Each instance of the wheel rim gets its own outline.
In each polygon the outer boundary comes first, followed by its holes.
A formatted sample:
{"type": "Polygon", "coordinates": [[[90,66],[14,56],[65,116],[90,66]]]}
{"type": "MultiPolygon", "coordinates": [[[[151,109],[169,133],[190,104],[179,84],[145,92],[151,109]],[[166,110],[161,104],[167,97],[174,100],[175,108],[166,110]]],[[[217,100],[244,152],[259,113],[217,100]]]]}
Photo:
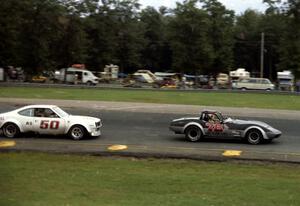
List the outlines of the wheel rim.
{"type": "Polygon", "coordinates": [[[73,138],[75,139],[79,139],[83,137],[83,131],[80,129],[82,128],[76,127],[74,128],[73,128],[71,133],[73,138]]]}
{"type": "Polygon", "coordinates": [[[250,132],[248,138],[250,143],[258,143],[260,140],[260,134],[257,132],[250,132]]]}
{"type": "Polygon", "coordinates": [[[10,137],[14,137],[16,135],[17,131],[17,129],[14,125],[10,124],[11,125],[6,126],[5,131],[4,129],[6,136],[10,137]]]}
{"type": "Polygon", "coordinates": [[[188,136],[191,141],[195,141],[199,140],[200,136],[200,131],[196,129],[192,129],[188,131],[188,136]]]}

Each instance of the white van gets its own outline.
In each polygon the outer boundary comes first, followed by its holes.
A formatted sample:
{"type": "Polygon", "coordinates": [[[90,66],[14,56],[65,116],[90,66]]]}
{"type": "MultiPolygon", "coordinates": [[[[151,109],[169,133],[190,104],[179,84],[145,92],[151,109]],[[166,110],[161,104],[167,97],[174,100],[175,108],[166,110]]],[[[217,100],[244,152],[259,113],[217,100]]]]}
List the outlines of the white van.
{"type": "Polygon", "coordinates": [[[272,84],[270,80],[265,78],[250,78],[248,79],[243,79],[239,81],[232,84],[232,86],[234,89],[249,90],[268,90],[266,91],[274,90],[275,87],[274,84],[272,84]]]}
{"type": "Polygon", "coordinates": [[[98,84],[99,80],[99,78],[94,75],[91,71],[84,69],[70,68],[66,68],[68,69],[61,69],[59,73],[56,73],[56,79],[62,82],[65,80],[69,83],[80,84],[94,85],[98,84]],[[65,78],[65,71],[67,71],[66,76],[65,78]]]}

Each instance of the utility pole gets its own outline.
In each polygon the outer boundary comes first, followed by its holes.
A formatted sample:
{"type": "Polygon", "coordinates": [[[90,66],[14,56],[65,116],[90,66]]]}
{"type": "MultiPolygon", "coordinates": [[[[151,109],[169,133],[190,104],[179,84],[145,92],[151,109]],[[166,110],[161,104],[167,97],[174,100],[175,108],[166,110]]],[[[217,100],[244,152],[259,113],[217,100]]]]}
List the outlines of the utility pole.
{"type": "Polygon", "coordinates": [[[264,66],[264,40],[265,42],[264,37],[264,32],[262,32],[261,35],[261,56],[260,61],[261,59],[260,64],[260,78],[263,78],[264,66]]]}

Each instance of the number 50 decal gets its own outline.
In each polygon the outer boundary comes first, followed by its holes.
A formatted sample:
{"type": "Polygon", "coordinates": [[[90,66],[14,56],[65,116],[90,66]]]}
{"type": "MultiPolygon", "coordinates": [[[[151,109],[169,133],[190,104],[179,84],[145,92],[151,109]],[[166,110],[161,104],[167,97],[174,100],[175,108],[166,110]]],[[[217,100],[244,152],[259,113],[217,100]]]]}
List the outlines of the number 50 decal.
{"type": "Polygon", "coordinates": [[[59,121],[52,121],[46,120],[42,120],[40,126],[41,129],[49,129],[47,128],[54,129],[58,129],[59,127],[59,121]]]}

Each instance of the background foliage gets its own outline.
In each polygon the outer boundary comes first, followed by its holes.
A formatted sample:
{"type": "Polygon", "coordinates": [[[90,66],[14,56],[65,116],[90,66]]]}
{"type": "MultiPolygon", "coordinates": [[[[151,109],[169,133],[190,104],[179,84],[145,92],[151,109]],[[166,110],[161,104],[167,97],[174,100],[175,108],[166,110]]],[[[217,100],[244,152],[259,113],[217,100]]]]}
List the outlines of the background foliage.
{"type": "Polygon", "coordinates": [[[290,0],[282,2],[278,0],[263,0],[269,6],[265,13],[260,13],[254,10],[248,10],[241,14],[237,15],[216,0],[186,0],[182,3],[178,3],[174,9],[163,7],[156,9],[152,7],[141,8],[138,0],[9,0],[1,2],[0,13],[0,66],[14,65],[23,67],[28,73],[36,73],[43,70],[52,70],[69,66],[74,63],[84,63],[92,70],[102,70],[105,65],[111,63],[119,65],[122,71],[129,73],[142,68],[154,71],[173,71],[194,74],[215,74],[242,67],[254,73],[259,71],[260,59],[260,36],[264,31],[266,40],[265,55],[265,76],[275,79],[276,71],[287,69],[292,70],[297,74],[300,70],[300,2],[296,0],[290,0]]]}

